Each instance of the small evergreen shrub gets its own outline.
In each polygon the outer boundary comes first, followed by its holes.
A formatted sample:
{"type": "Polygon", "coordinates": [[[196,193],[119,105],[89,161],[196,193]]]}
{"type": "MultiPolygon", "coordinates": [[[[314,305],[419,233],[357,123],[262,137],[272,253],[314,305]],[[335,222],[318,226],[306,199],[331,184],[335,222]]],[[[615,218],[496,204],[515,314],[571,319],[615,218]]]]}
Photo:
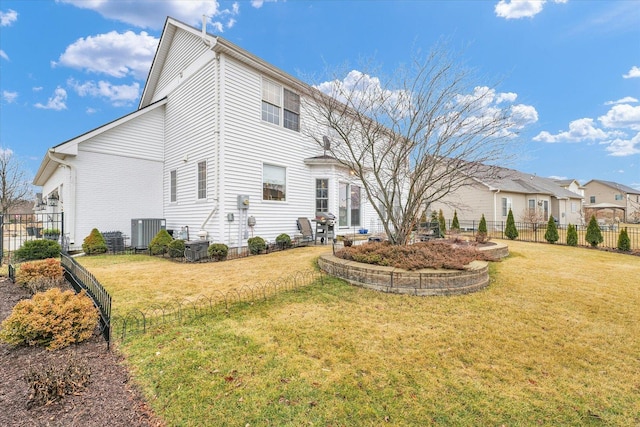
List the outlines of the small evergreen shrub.
{"type": "Polygon", "coordinates": [[[459,220],[457,216],[457,210],[454,210],[454,214],[451,225],[451,231],[455,233],[457,233],[460,231],[460,227],[459,220]]]}
{"type": "Polygon", "coordinates": [[[599,226],[595,217],[596,216],[592,216],[588,224],[585,240],[593,247],[597,247],[598,244],[603,242],[603,237],[599,226]]]}
{"type": "Polygon", "coordinates": [[[23,246],[14,252],[15,259],[19,261],[23,261],[40,260],[50,258],[60,258],[61,246],[57,241],[40,239],[38,240],[33,240],[24,242],[23,246]]]}
{"type": "Polygon", "coordinates": [[[438,220],[440,232],[440,237],[445,237],[446,231],[446,221],[441,208],[438,215],[438,220]]]}
{"type": "Polygon", "coordinates": [[[513,214],[511,208],[510,208],[508,213],[506,225],[505,230],[505,236],[511,240],[513,240],[517,238],[519,234],[519,233],[515,225],[515,222],[513,214]]]}
{"type": "Polygon", "coordinates": [[[63,269],[58,259],[48,258],[50,259],[26,262],[20,265],[16,272],[16,284],[28,289],[32,294],[58,286],[63,282],[63,269]]]}
{"type": "Polygon", "coordinates": [[[181,240],[177,239],[170,242],[167,247],[168,251],[169,257],[174,258],[180,258],[184,256],[185,248],[185,244],[184,240],[181,240]]]}
{"type": "Polygon", "coordinates": [[[559,236],[556,224],[553,216],[550,216],[547,225],[546,231],[544,237],[547,242],[552,244],[558,241],[559,237],[559,236]]]}
{"type": "Polygon", "coordinates": [[[85,388],[89,381],[90,377],[90,370],[87,365],[76,360],[70,359],[66,366],[57,368],[52,365],[39,368],[30,368],[24,377],[30,389],[29,398],[27,404],[27,408],[50,404],[60,399],[69,394],[74,394],[85,388]]]}
{"type": "Polygon", "coordinates": [[[484,215],[483,213],[478,227],[478,229],[476,235],[476,241],[479,243],[485,243],[489,241],[489,239],[486,220],[484,215]]]}
{"type": "Polygon", "coordinates": [[[156,255],[165,254],[168,250],[168,245],[174,240],[171,236],[166,230],[162,229],[157,233],[151,241],[149,247],[152,255],[156,255]]]}
{"type": "Polygon", "coordinates": [[[90,255],[98,254],[102,254],[107,252],[107,247],[106,242],[102,234],[98,230],[97,228],[94,228],[87,237],[85,237],[82,244],[82,248],[85,254],[90,255]]]}
{"type": "Polygon", "coordinates": [[[221,261],[226,259],[228,255],[228,245],[221,243],[213,243],[208,248],[208,253],[211,258],[217,261],[221,261]]]}
{"type": "Polygon", "coordinates": [[[250,238],[247,241],[250,253],[254,255],[266,250],[266,244],[263,238],[262,238],[258,236],[250,238]]]}
{"type": "Polygon", "coordinates": [[[569,224],[567,230],[567,245],[570,246],[577,246],[578,242],[578,236],[576,226],[569,224]]]}
{"type": "Polygon", "coordinates": [[[621,230],[618,237],[617,248],[618,250],[627,252],[631,251],[631,243],[626,226],[625,228],[621,229],[621,230]]]}
{"type": "Polygon", "coordinates": [[[0,333],[0,339],[12,345],[40,345],[52,350],[63,348],[71,344],[83,341],[91,337],[96,326],[98,318],[98,313],[91,300],[83,292],[77,295],[71,290],[63,292],[56,287],[45,292],[35,294],[31,299],[21,301],[16,304],[10,316],[2,322],[0,333]]]}
{"type": "Polygon", "coordinates": [[[285,249],[291,247],[291,239],[289,235],[285,233],[282,233],[276,237],[276,242],[281,249],[285,249]]]}

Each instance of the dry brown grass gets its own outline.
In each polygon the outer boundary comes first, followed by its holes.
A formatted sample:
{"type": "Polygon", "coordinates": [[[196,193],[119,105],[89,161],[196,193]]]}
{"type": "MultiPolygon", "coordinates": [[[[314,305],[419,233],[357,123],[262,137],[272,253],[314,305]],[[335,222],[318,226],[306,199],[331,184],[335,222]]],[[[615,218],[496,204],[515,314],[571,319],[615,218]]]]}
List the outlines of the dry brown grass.
{"type": "Polygon", "coordinates": [[[123,315],[134,309],[141,309],[152,305],[184,300],[202,295],[213,295],[215,291],[225,292],[243,285],[261,283],[297,272],[308,271],[315,269],[314,262],[318,255],[331,251],[331,246],[318,245],[221,262],[199,263],[174,262],[168,259],[143,255],[103,255],[77,258],[106,288],[112,296],[114,314],[123,315]]]}

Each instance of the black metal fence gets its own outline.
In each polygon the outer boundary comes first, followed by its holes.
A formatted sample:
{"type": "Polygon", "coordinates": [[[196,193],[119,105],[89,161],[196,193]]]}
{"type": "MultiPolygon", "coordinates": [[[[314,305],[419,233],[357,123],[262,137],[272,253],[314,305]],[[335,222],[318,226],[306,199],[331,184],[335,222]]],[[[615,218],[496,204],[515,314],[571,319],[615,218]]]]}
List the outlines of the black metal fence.
{"type": "MultiPolygon", "coordinates": [[[[515,224],[518,231],[518,237],[514,240],[533,242],[546,242],[545,235],[547,227],[547,223],[534,223],[516,222],[515,224]]],[[[612,249],[617,248],[618,241],[620,230],[626,226],[614,225],[600,225],[603,242],[597,246],[612,249]]],[[[489,236],[493,238],[505,238],[506,221],[487,221],[487,231],[489,236]]],[[[640,228],[627,227],[627,233],[631,242],[631,248],[634,250],[640,250],[640,228]]],[[[477,232],[480,220],[466,221],[460,221],[460,233],[470,233],[475,236],[477,232]]],[[[585,246],[591,246],[586,240],[586,225],[576,225],[578,240],[578,245],[585,246]]],[[[557,243],[566,244],[567,231],[566,226],[560,225],[558,228],[559,239],[557,243]]],[[[447,231],[451,231],[451,222],[449,221],[447,225],[447,231]]]]}
{"type": "Polygon", "coordinates": [[[0,266],[4,263],[9,264],[13,263],[13,255],[15,251],[23,246],[25,242],[32,240],[43,239],[50,239],[60,242],[64,250],[65,234],[63,213],[26,213],[22,214],[8,214],[0,215],[0,266]]]}
{"type": "Polygon", "coordinates": [[[65,277],[71,284],[77,293],[84,289],[93,301],[100,313],[100,323],[102,334],[109,345],[111,338],[111,308],[112,302],[111,297],[108,293],[95,277],[69,255],[63,253],[61,256],[61,263],[65,271],[65,277]]]}
{"type": "Polygon", "coordinates": [[[218,315],[229,315],[233,307],[241,303],[249,303],[261,300],[265,301],[279,292],[294,290],[317,283],[324,284],[325,273],[318,271],[306,271],[295,273],[262,283],[256,283],[239,287],[225,292],[217,291],[210,295],[199,295],[192,298],[183,300],[151,305],[141,310],[133,310],[122,316],[113,316],[112,321],[112,327],[119,332],[120,339],[124,340],[129,334],[144,333],[155,327],[179,324],[206,316],[218,315]]]}

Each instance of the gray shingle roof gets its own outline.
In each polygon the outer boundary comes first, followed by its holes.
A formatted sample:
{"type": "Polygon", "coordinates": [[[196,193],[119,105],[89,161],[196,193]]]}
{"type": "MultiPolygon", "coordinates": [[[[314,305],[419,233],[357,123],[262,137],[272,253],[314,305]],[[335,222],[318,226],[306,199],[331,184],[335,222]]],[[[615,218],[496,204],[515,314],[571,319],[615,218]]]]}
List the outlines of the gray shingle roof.
{"type": "Polygon", "coordinates": [[[479,178],[478,180],[486,185],[505,192],[509,192],[527,194],[544,194],[563,199],[569,198],[582,199],[582,196],[578,194],[561,187],[556,181],[550,178],[546,178],[506,168],[498,168],[497,178],[495,177],[484,179],[479,178]]]}
{"type": "Polygon", "coordinates": [[[618,190],[625,193],[630,194],[640,194],[640,190],[621,184],[615,182],[602,180],[600,180],[594,179],[585,184],[586,187],[590,182],[596,182],[610,187],[618,190]]]}

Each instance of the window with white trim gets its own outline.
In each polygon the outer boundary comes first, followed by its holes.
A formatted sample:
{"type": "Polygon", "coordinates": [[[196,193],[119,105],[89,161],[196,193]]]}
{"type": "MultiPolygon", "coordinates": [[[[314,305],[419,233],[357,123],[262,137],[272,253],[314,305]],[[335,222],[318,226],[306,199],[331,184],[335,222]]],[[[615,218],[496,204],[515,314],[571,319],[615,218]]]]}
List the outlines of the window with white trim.
{"type": "Polygon", "coordinates": [[[575,202],[571,202],[571,211],[572,213],[576,213],[578,210],[578,204],[575,202]]]}
{"type": "Polygon", "coordinates": [[[207,168],[206,161],[202,161],[197,164],[197,199],[206,199],[207,195],[207,168]]]}
{"type": "Polygon", "coordinates": [[[286,168],[274,165],[267,164],[263,164],[263,200],[286,201],[286,168]]]}
{"type": "Polygon", "coordinates": [[[177,200],[177,171],[175,170],[171,170],[170,173],[170,202],[176,202],[177,200]]]}
{"type": "Polygon", "coordinates": [[[282,122],[283,127],[299,132],[300,122],[300,96],[296,93],[285,88],[267,79],[263,79],[262,86],[262,120],[278,125],[282,122]]]}
{"type": "Polygon", "coordinates": [[[339,186],[339,227],[351,227],[360,226],[361,222],[361,188],[358,186],[341,182],[339,186]]]}
{"type": "Polygon", "coordinates": [[[614,196],[614,200],[619,201],[623,200],[623,194],[615,194],[614,196]]]}
{"type": "Polygon", "coordinates": [[[536,200],[534,199],[528,199],[528,209],[531,214],[535,213],[536,211],[536,200]]]}
{"type": "Polygon", "coordinates": [[[502,216],[505,217],[508,215],[509,208],[510,210],[512,206],[512,202],[511,198],[507,197],[503,197],[502,200],[502,216]]]}
{"type": "Polygon", "coordinates": [[[329,206],[328,204],[329,200],[328,179],[316,179],[316,201],[315,208],[316,212],[329,212],[329,206]]]}

